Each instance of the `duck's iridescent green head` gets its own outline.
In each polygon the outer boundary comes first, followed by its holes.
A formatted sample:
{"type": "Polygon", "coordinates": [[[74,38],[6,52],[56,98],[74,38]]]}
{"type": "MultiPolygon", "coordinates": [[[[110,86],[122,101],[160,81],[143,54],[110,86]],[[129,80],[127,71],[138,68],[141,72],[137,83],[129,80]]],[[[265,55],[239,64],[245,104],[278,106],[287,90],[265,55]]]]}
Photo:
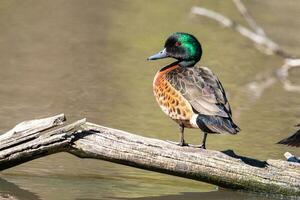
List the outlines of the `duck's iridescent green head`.
{"type": "Polygon", "coordinates": [[[166,40],[165,45],[163,50],[158,53],[154,55],[149,57],[148,60],[153,60],[165,58],[170,57],[177,59],[179,62],[178,64],[183,67],[191,67],[195,65],[200,59],[202,54],[202,50],[201,46],[199,42],[192,34],[178,32],[173,34],[166,40]]]}

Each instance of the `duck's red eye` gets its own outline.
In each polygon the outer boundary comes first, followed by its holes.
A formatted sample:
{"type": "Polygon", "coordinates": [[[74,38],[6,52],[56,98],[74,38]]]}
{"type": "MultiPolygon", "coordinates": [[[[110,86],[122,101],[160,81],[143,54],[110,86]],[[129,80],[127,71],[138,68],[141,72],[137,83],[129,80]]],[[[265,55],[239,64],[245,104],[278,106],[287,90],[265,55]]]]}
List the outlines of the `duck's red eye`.
{"type": "Polygon", "coordinates": [[[177,41],[175,44],[175,46],[180,46],[181,44],[182,43],[177,41]]]}

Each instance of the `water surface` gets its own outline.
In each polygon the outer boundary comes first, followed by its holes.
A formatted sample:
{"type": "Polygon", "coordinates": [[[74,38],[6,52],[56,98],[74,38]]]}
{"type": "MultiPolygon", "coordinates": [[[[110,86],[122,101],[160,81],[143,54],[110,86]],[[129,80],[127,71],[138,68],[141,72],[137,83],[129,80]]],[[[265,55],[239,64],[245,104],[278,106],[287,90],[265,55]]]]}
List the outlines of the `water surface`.
{"type": "MultiPolygon", "coordinates": [[[[218,150],[234,149],[237,154],[263,159],[280,159],[286,151],[300,155],[299,149],[274,144],[294,131],[293,125],[300,122],[300,93],[286,92],[278,81],[267,89],[258,97],[246,89],[247,84],[262,77],[273,76],[274,71],[283,63],[282,58],[262,54],[251,42],[232,31],[221,27],[213,21],[190,15],[191,6],[198,5],[219,11],[245,25],[231,1],[194,0],[155,0],[151,1],[127,0],[110,1],[98,0],[54,0],[50,1],[42,0],[1,0],[0,5],[0,95],[0,118],[1,122],[0,131],[5,132],[20,121],[53,115],[59,113],[65,113],[70,121],[85,117],[92,122],[156,138],[174,140],[178,139],[178,127],[174,122],[167,118],[157,105],[152,94],[152,80],[157,70],[173,60],[147,62],[146,58],[161,49],[165,39],[171,32],[180,31],[193,33],[201,41],[204,51],[201,64],[208,66],[219,76],[228,94],[235,120],[243,130],[238,136],[214,135],[208,137],[207,148],[218,150]]],[[[155,199],[217,199],[221,196],[228,199],[265,199],[270,197],[240,192],[221,191],[215,186],[199,182],[141,170],[97,160],[79,159],[64,152],[42,158],[2,172],[0,179],[0,196],[12,196],[27,200],[45,199],[49,200],[139,198],[156,196],[155,199]]],[[[271,2],[255,0],[247,3],[248,8],[270,36],[290,52],[300,56],[300,18],[299,14],[300,4],[292,0],[285,1],[275,0],[271,2]]],[[[187,142],[198,144],[202,136],[198,130],[187,130],[187,142]]],[[[299,70],[292,70],[291,81],[299,83],[299,70]]]]}

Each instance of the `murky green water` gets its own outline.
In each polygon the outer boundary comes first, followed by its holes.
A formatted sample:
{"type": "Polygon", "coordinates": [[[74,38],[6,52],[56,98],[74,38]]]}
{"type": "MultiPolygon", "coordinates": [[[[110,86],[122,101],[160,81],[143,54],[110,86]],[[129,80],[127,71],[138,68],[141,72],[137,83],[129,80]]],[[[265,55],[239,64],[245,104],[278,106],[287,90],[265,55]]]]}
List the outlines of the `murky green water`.
{"type": "MultiPolygon", "coordinates": [[[[264,91],[259,98],[247,90],[246,85],[264,75],[272,76],[274,70],[282,64],[282,58],[262,54],[251,42],[232,31],[221,27],[213,21],[191,15],[190,10],[193,5],[199,5],[219,11],[244,24],[231,1],[209,0],[188,1],[174,0],[155,0],[151,1],[133,0],[106,1],[102,0],[54,0],[50,1],[42,0],[0,0],[0,7],[0,122],[0,131],[4,132],[20,121],[47,116],[63,112],[68,116],[69,121],[86,117],[92,122],[152,137],[163,139],[178,140],[178,126],[161,112],[152,95],[152,80],[157,70],[172,60],[147,62],[146,57],[160,50],[166,37],[171,33],[177,31],[190,32],[197,36],[202,43],[204,50],[202,64],[209,66],[220,78],[228,93],[235,120],[243,130],[238,136],[213,135],[208,137],[208,148],[219,150],[234,149],[236,153],[261,159],[281,159],[285,151],[300,155],[300,150],[274,144],[294,131],[293,125],[300,122],[300,93],[286,92],[278,81],[264,91]]],[[[219,191],[215,186],[189,180],[136,169],[101,161],[91,160],[82,160],[65,153],[61,153],[36,160],[2,172],[0,179],[0,198],[11,196],[27,200],[45,199],[49,200],[90,199],[140,198],[154,196],[159,199],[274,199],[270,197],[238,192],[219,191]],[[160,197],[164,195],[173,195],[168,197],[160,197]]],[[[265,2],[256,0],[247,2],[248,7],[258,21],[272,38],[294,54],[300,55],[300,2],[292,0],[284,1],[277,0],[265,2]]],[[[192,143],[200,143],[200,133],[196,130],[187,130],[187,140],[192,143]]],[[[299,83],[299,70],[293,70],[292,80],[299,83]]]]}

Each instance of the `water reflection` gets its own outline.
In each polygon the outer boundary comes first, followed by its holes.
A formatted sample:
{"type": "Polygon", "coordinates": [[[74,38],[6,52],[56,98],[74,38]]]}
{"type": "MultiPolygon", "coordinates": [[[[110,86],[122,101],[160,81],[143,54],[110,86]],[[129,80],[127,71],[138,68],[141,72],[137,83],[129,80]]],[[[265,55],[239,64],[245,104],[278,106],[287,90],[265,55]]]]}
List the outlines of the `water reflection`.
{"type": "Polygon", "coordinates": [[[292,200],[296,200],[298,198],[296,197],[291,197],[289,198],[281,196],[263,194],[247,193],[243,192],[224,190],[220,190],[222,191],[214,192],[193,193],[184,193],[176,195],[172,195],[156,197],[138,198],[134,198],[134,200],[175,200],[173,199],[180,200],[198,200],[203,199],[222,200],[284,200],[282,199],[288,200],[288,199],[292,200]]]}
{"type": "MultiPolygon", "coordinates": [[[[161,112],[154,99],[152,92],[152,80],[157,70],[172,60],[150,63],[145,60],[150,53],[159,50],[166,37],[172,32],[181,31],[193,33],[202,43],[204,51],[202,64],[208,66],[219,76],[228,94],[235,119],[242,129],[241,134],[234,136],[211,136],[208,148],[216,150],[232,149],[238,154],[263,160],[283,158],[283,153],[288,151],[296,155],[300,154],[299,149],[274,144],[279,140],[288,136],[293,130],[293,125],[300,122],[300,94],[286,92],[278,82],[266,82],[265,87],[269,87],[255,100],[255,93],[245,94],[245,85],[253,80],[258,73],[271,74],[282,60],[274,56],[266,56],[257,51],[250,42],[227,29],[222,29],[214,22],[199,17],[195,18],[190,16],[191,7],[198,5],[220,11],[238,22],[242,23],[231,0],[216,1],[210,0],[154,0],[150,1],[130,0],[109,1],[105,0],[57,0],[47,1],[31,0],[27,1],[12,0],[0,2],[0,105],[0,129],[3,133],[21,121],[52,115],[58,113],[65,113],[71,121],[85,117],[92,122],[160,139],[177,140],[179,128],[161,112]]],[[[140,197],[194,192],[206,199],[214,199],[203,195],[218,195],[218,192],[201,194],[199,192],[217,191],[215,186],[156,173],[143,171],[106,162],[91,160],[83,160],[63,153],[42,158],[8,170],[1,173],[6,180],[30,191],[47,200],[94,199],[125,197],[140,197]]],[[[290,51],[300,55],[300,20],[299,3],[293,0],[256,1],[246,2],[249,10],[270,36],[290,51]]],[[[199,143],[200,134],[199,130],[187,130],[187,140],[194,144],[199,143]]],[[[225,193],[231,197],[247,195],[243,193],[225,193]]],[[[173,195],[174,200],[182,195],[173,195]]],[[[294,76],[295,81],[300,76],[294,76]]]]}
{"type": "Polygon", "coordinates": [[[26,176],[22,175],[5,175],[6,182],[0,185],[4,187],[4,191],[0,190],[2,194],[13,194],[16,196],[19,194],[14,194],[15,188],[11,187],[12,189],[8,191],[5,189],[7,182],[15,186],[19,186],[23,189],[25,188],[32,193],[38,192],[39,197],[42,199],[57,199],[61,200],[78,199],[104,199],[127,198],[134,198],[146,196],[153,196],[153,194],[162,194],[166,195],[171,194],[178,189],[178,183],[181,183],[181,191],[204,192],[216,190],[216,187],[203,183],[181,178],[172,178],[172,181],[169,180],[170,176],[157,174],[153,172],[145,173],[141,170],[137,170],[132,172],[128,171],[129,167],[123,167],[124,171],[122,172],[128,172],[126,176],[121,175],[115,176],[99,175],[93,174],[89,175],[85,174],[80,174],[72,176],[60,175],[59,176],[55,175],[40,176],[30,175],[26,176]]]}
{"type": "Polygon", "coordinates": [[[0,177],[0,198],[6,199],[17,200],[40,200],[40,198],[34,193],[24,189],[21,189],[19,186],[0,177]]]}

